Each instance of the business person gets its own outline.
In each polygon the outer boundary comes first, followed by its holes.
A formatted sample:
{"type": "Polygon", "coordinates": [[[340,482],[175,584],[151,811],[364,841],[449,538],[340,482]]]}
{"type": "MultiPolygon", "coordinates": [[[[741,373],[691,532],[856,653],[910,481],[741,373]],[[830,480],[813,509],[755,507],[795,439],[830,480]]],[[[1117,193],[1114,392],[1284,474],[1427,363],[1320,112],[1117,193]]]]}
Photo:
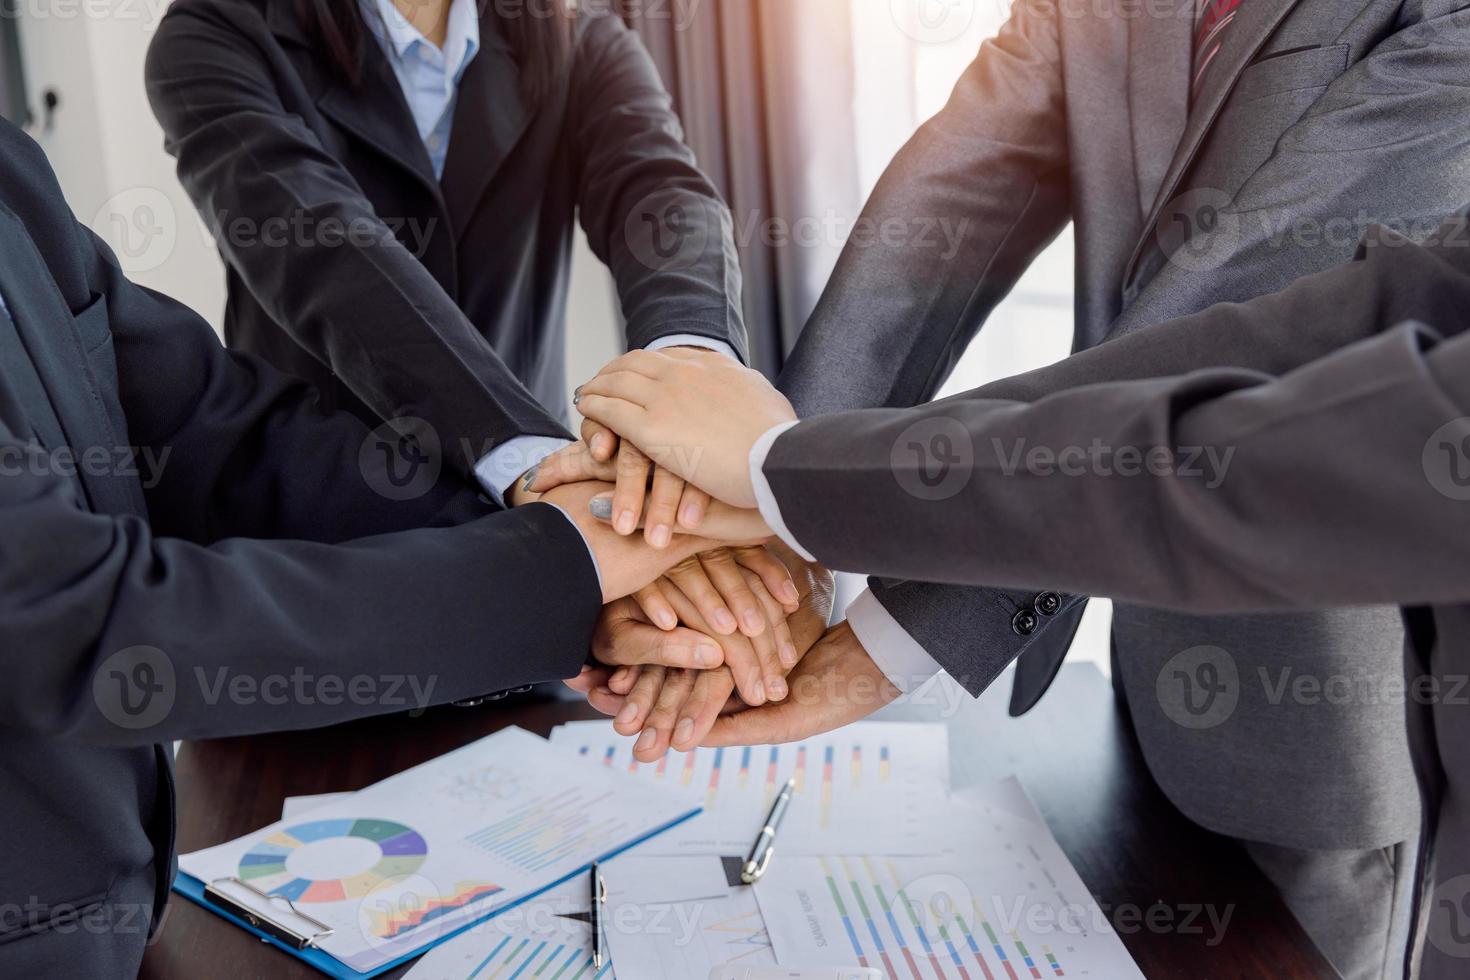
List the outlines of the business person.
{"type": "MultiPolygon", "coordinates": [[[[729,212],[685,145],[670,99],[638,38],[615,16],[577,13],[562,5],[478,5],[468,0],[179,0],[162,20],[147,60],[148,93],[183,184],[215,236],[228,269],[225,340],[322,389],[326,404],[370,421],[410,417],[428,425],[451,466],[476,477],[492,497],[516,499],[522,474],[573,438],[564,426],[565,317],[571,246],[577,220],[616,280],[631,347],[690,346],[744,359],[741,283],[729,212]]],[[[745,698],[781,697],[784,674],[797,655],[783,616],[770,620],[768,593],[785,614],[797,609],[796,590],[780,563],[760,549],[715,552],[680,568],[675,578],[720,634],[744,633],[754,650],[735,672],[745,698]],[[749,587],[741,566],[764,576],[749,587]]],[[[654,516],[644,533],[654,547],[665,547],[677,530],[698,530],[708,498],[592,425],[582,435],[603,459],[617,458],[618,510],[635,524],[648,486],[654,516]]],[[[649,587],[638,597],[653,620],[672,630],[674,613],[660,590],[649,587]]]]}
{"type": "MultiPolygon", "coordinates": [[[[861,407],[909,407],[932,399],[975,332],[1037,254],[1071,220],[1077,239],[1075,350],[1223,302],[1248,300],[1349,259],[1364,223],[1389,221],[1427,231],[1464,202],[1470,146],[1462,137],[1470,53],[1470,6],[1462,0],[1165,0],[1139,5],[1023,1],[962,77],[948,105],[896,156],[863,213],[876,226],[916,227],[937,214],[969,226],[953,260],[940,259],[922,237],[849,245],[780,382],[802,418],[861,407]]],[[[1177,653],[1205,643],[1231,649],[1252,679],[1307,662],[1322,674],[1396,678],[1404,636],[1396,609],[1377,607],[1230,619],[1158,610],[1127,601],[1114,604],[1112,636],[1121,664],[1116,677],[1153,776],[1182,813],[1213,831],[1242,840],[1328,958],[1349,978],[1376,977],[1405,932],[1389,925],[1404,902],[1409,847],[1419,825],[1407,748],[1394,706],[1274,703],[1267,688],[1253,682],[1242,696],[1240,726],[1182,731],[1165,717],[1154,694],[1157,671],[1177,653]]],[[[1072,639],[1083,601],[1059,589],[976,589],[878,580],[850,612],[850,624],[868,647],[906,675],[932,658],[974,692],[982,689],[1019,655],[1012,710],[1022,712],[1043,694],[1072,639]]]]}
{"type": "MultiPolygon", "coordinates": [[[[1393,602],[1409,608],[1409,682],[1447,693],[1470,653],[1470,358],[1470,225],[1462,212],[1421,246],[1379,229],[1355,263],[1302,280],[1282,293],[1139,331],[1037,372],[920,408],[856,411],[800,422],[788,401],[752,372],[714,372],[675,357],[629,355],[581,389],[582,410],[637,442],[705,447],[696,477],[704,488],[732,504],[760,507],[761,521],[837,569],[865,569],[904,580],[1067,587],[1199,614],[1258,614],[1393,602]],[[1263,340],[1247,367],[1219,367],[1173,378],[1167,372],[1211,363],[1226,350],[1223,334],[1263,340]],[[838,506],[812,507],[802,502],[815,492],[838,506]],[[1405,316],[1444,328],[1408,323],[1378,335],[1405,316]],[[1282,323],[1293,325],[1291,340],[1278,340],[1282,323]]],[[[1420,878],[1405,891],[1409,909],[1430,889],[1425,977],[1457,977],[1470,950],[1462,901],[1470,863],[1470,817],[1459,802],[1470,768],[1458,701],[1416,696],[1408,702],[1414,759],[1435,848],[1409,864],[1420,878]]],[[[794,698],[786,704],[731,715],[717,723],[710,745],[798,739],[854,721],[898,696],[912,679],[890,675],[843,626],[815,646],[791,677],[794,698]]],[[[1322,675],[1305,655],[1293,668],[1319,680],[1342,676],[1370,685],[1354,706],[1388,703],[1403,715],[1403,674],[1375,686],[1360,674],[1322,675]]],[[[1227,683],[1230,708],[1210,725],[1230,730],[1254,723],[1240,712],[1246,670],[1235,649],[1212,647],[1239,679],[1227,683]]],[[[1182,733],[1196,727],[1158,686],[1160,706],[1182,733]]],[[[1200,776],[1214,778],[1233,762],[1222,758],[1200,776]]],[[[1403,975],[1403,958],[1381,965],[1384,974],[1403,975]]],[[[1309,820],[1343,803],[1324,799],[1309,820]]]]}
{"type": "MultiPolygon", "coordinates": [[[[682,535],[665,551],[618,535],[585,516],[597,484],[561,488],[509,513],[485,502],[471,483],[449,472],[405,492],[390,479],[396,447],[347,414],[322,414],[314,391],[248,355],[226,353],[207,324],[178,303],[127,282],[106,247],[74,219],[39,147],[8,123],[0,122],[0,663],[0,806],[7,835],[0,847],[0,977],[123,977],[136,975],[151,924],[157,922],[173,876],[172,741],[328,725],[352,718],[477,697],[531,683],[576,676],[604,605],[643,586],[707,543],[682,535]]],[[[658,663],[692,667],[702,636],[672,633],[658,663]]]]}

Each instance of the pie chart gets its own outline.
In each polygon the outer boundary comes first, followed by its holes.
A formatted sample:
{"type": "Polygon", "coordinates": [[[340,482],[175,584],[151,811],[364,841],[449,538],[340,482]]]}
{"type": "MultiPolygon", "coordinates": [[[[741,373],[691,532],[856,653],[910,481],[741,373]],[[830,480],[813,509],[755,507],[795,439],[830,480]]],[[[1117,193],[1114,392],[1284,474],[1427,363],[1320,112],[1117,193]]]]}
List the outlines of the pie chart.
{"type": "Polygon", "coordinates": [[[319,903],[361,898],[386,881],[414,873],[424,863],[428,849],[425,839],[410,827],[388,820],[347,818],[312,821],[281,830],[264,839],[241,858],[238,879],[263,892],[299,903],[319,903]]]}

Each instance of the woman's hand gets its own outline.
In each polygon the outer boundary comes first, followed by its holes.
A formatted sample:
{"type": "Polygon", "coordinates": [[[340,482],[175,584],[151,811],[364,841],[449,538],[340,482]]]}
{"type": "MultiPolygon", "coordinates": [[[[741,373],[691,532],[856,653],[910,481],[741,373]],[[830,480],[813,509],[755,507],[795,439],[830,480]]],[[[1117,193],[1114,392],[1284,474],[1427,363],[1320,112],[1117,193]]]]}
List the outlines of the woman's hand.
{"type": "Polygon", "coordinates": [[[711,502],[707,494],[651,460],[630,442],[623,440],[596,422],[587,419],[582,426],[582,440],[554,453],[524,475],[517,491],[544,493],[562,485],[588,481],[613,483],[613,492],[606,497],[612,503],[606,519],[616,532],[627,537],[642,526],[646,542],[656,549],[667,548],[675,533],[688,533],[700,529],[711,502]]]}
{"type": "MultiPolygon", "coordinates": [[[[578,389],[574,401],[583,415],[635,444],[667,469],[718,499],[741,508],[753,508],[756,503],[749,471],[749,453],[761,436],[775,426],[798,419],[791,405],[762,375],[726,358],[672,348],[661,352],[635,351],[611,361],[596,377],[578,389]]],[[[623,514],[621,501],[615,510],[625,525],[637,518],[623,514]]]]}

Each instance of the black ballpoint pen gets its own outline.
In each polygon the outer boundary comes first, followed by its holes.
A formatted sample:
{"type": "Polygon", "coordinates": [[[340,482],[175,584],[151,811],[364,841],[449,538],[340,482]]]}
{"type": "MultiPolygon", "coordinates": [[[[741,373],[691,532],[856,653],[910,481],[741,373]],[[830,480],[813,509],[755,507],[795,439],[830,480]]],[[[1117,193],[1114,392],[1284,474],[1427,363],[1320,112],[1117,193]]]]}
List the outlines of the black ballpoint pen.
{"type": "Polygon", "coordinates": [[[603,961],[601,918],[602,906],[605,900],[605,888],[598,863],[594,862],[591,868],[591,888],[590,921],[592,933],[592,954],[594,969],[601,969],[603,961]]]}
{"type": "Polygon", "coordinates": [[[774,849],[775,836],[788,808],[796,787],[796,781],[793,777],[785,785],[777,797],[762,829],[756,839],[741,871],[741,881],[748,885],[755,883],[765,873],[774,849]]]}

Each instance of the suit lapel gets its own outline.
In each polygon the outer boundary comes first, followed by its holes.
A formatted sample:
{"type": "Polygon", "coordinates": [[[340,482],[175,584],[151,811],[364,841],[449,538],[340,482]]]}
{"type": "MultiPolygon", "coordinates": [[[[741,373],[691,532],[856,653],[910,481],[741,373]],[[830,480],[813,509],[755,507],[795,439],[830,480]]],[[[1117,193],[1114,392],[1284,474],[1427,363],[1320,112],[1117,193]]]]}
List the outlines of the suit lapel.
{"type": "Polygon", "coordinates": [[[443,181],[444,199],[458,237],[469,224],[485,192],[524,133],[532,116],[522,94],[519,69],[493,15],[481,19],[481,48],[461,79],[443,181]]]}
{"type": "MultiPolygon", "coordinates": [[[[341,128],[371,146],[417,178],[438,201],[440,195],[431,160],[418,135],[416,124],[391,66],[369,24],[364,45],[364,64],[362,81],[355,86],[334,72],[325,73],[324,85],[317,97],[317,107],[341,128]]],[[[306,56],[317,66],[323,57],[312,48],[294,14],[294,3],[280,2],[267,5],[267,21],[273,33],[280,38],[293,41],[306,50],[306,56]]]]}
{"type": "Polygon", "coordinates": [[[1128,99],[1140,211],[1148,207],[1156,198],[1188,120],[1194,0],[1173,0],[1171,13],[1169,3],[1160,6],[1160,18],[1133,17],[1129,21],[1128,99]]]}
{"type": "MultiPolygon", "coordinates": [[[[1173,197],[1184,175],[1196,159],[1206,136],[1219,115],[1240,76],[1300,0],[1244,0],[1225,35],[1223,46],[1212,62],[1171,160],[1154,198],[1154,202],[1126,271],[1125,286],[1131,285],[1141,259],[1166,206],[1173,197]]],[[[1192,32],[1190,40],[1182,42],[1186,59],[1192,61],[1192,32]]],[[[1187,72],[1179,91],[1186,100],[1191,79],[1187,72]]],[[[1136,26],[1145,30],[1152,23],[1151,18],[1138,18],[1136,26]]]]}

